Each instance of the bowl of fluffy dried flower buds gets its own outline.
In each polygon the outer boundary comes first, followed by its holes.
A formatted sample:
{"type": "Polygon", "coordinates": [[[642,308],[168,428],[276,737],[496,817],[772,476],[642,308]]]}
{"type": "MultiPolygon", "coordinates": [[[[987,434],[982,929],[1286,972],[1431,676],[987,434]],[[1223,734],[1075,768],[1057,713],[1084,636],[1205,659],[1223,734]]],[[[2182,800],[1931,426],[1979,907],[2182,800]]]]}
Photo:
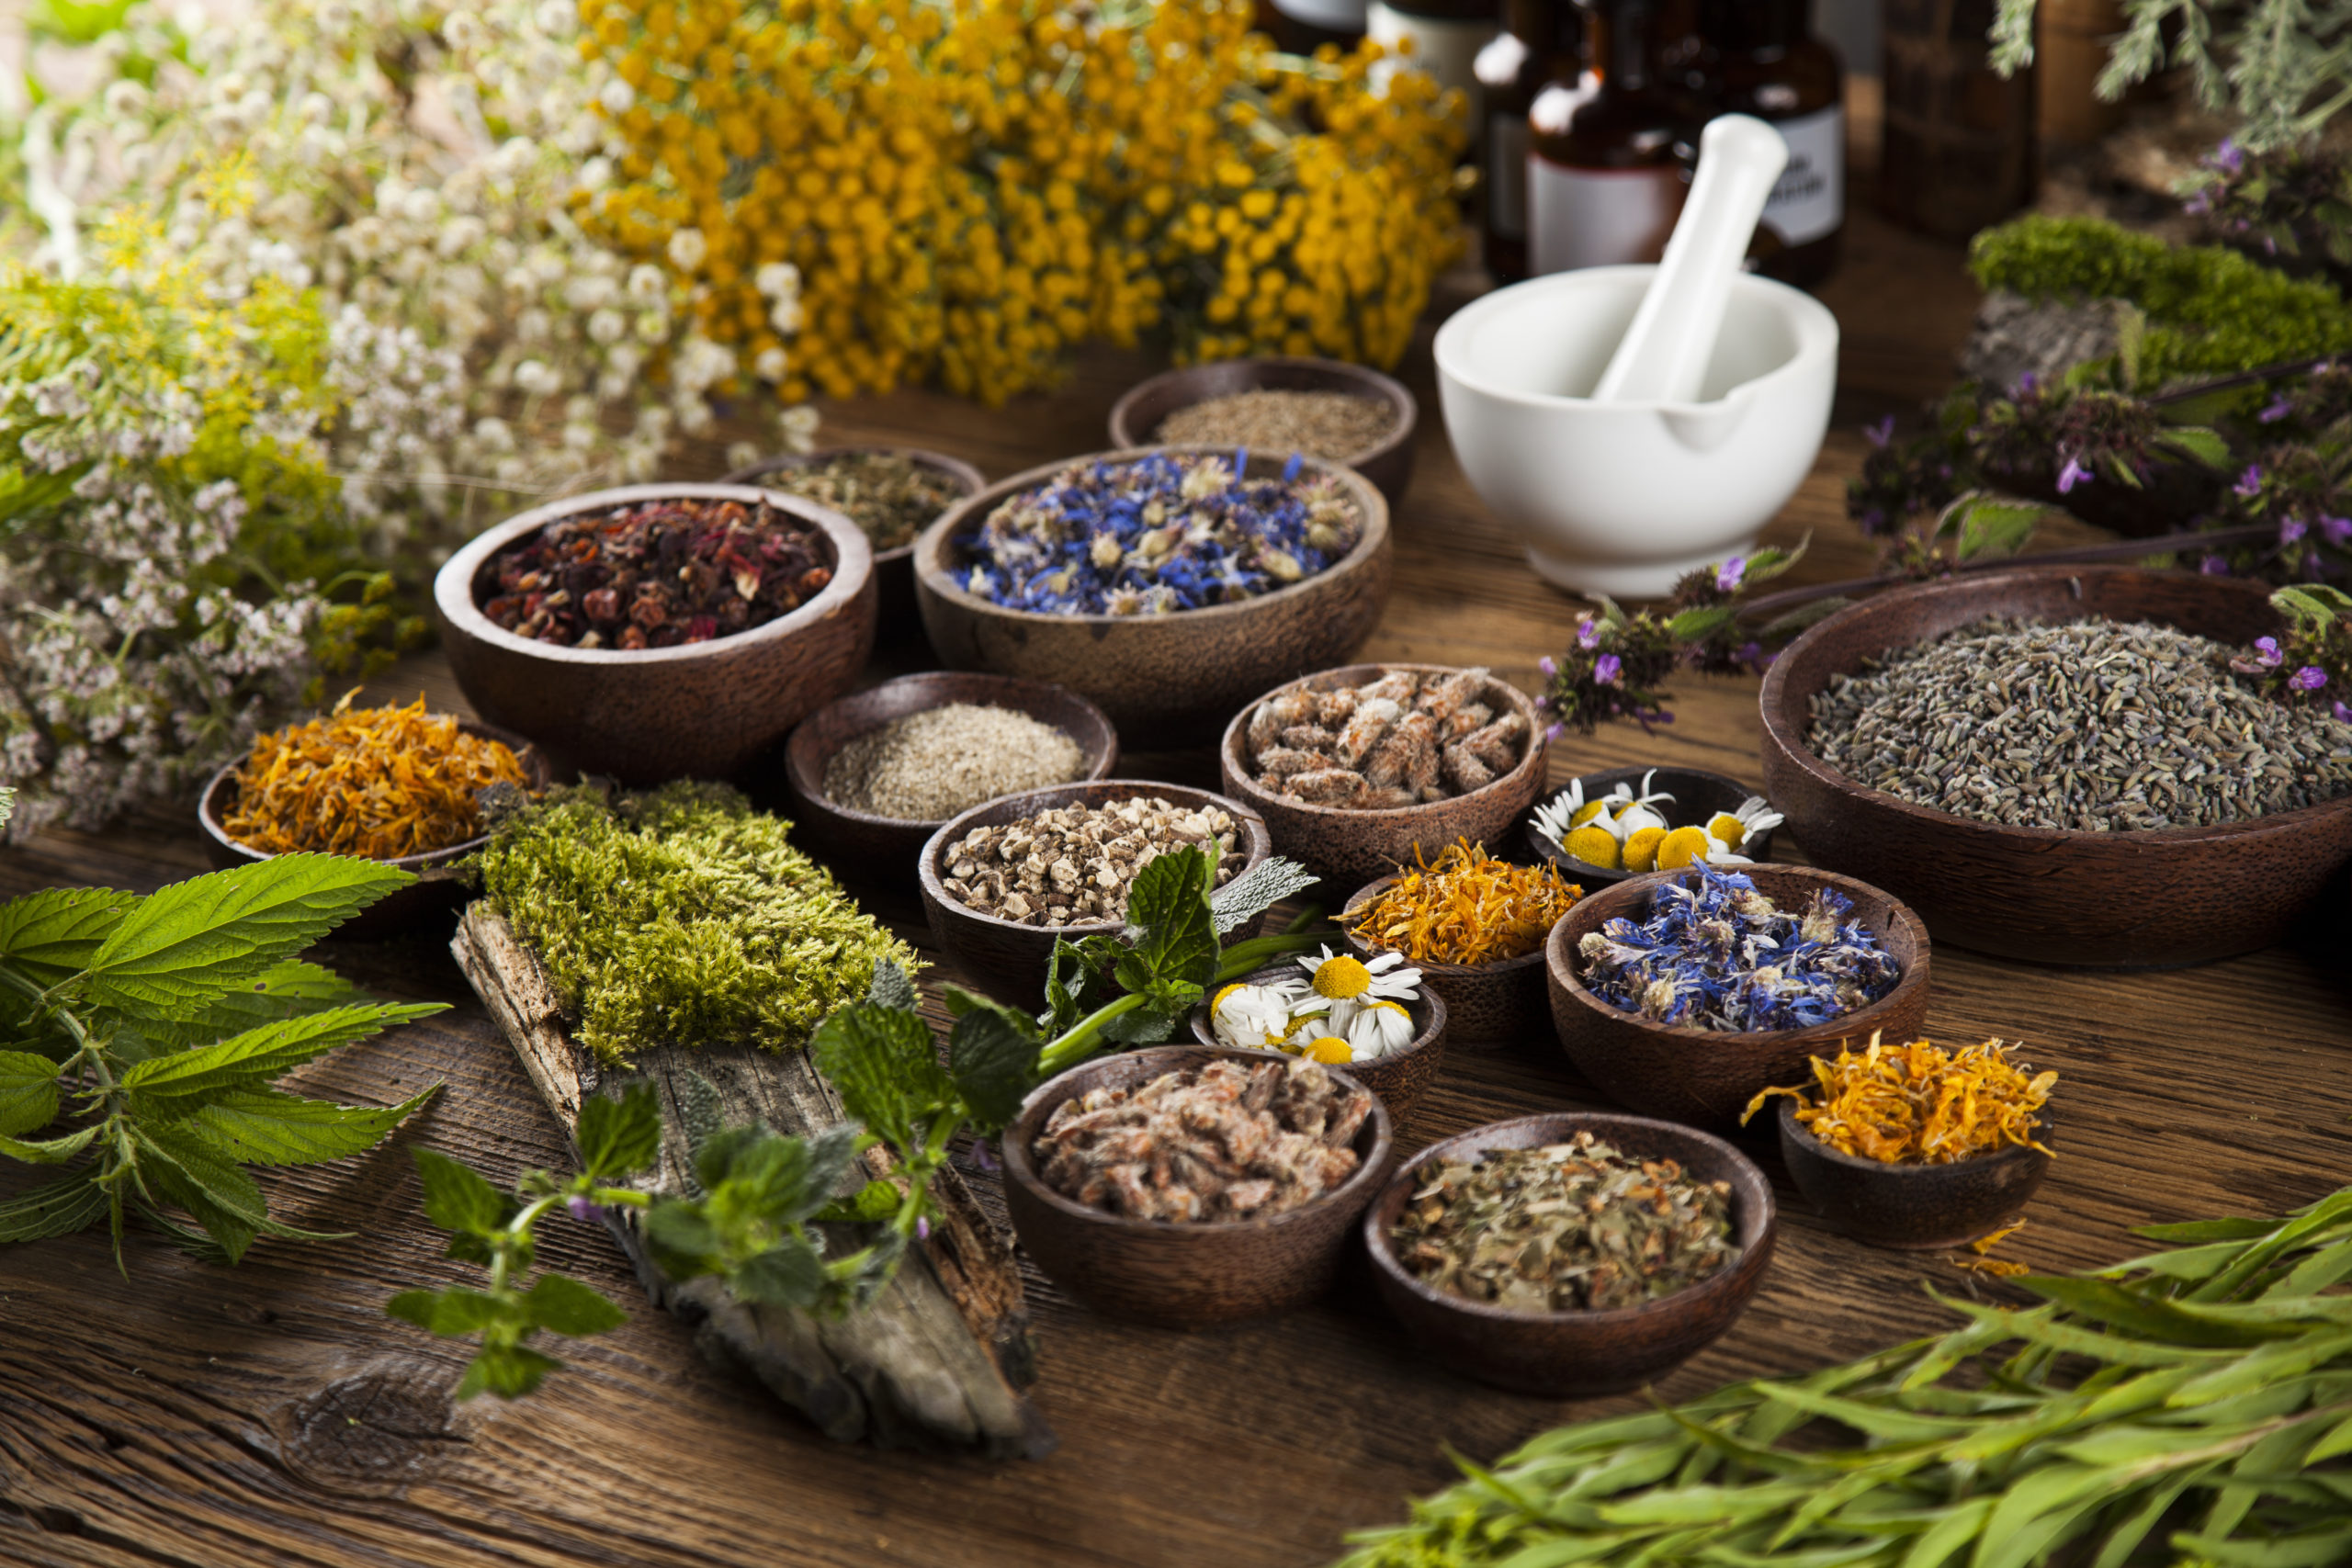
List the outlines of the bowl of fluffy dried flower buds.
{"type": "Polygon", "coordinates": [[[1035,1089],[1002,1139],[1008,1211],[1023,1247],[1057,1286],[1101,1314],[1186,1328],[1255,1317],[1308,1303],[1330,1287],[1352,1228],[1386,1178],[1393,1156],[1389,1113],[1346,1069],[1273,1053],[1188,1046],[1141,1050],[1082,1064],[1035,1089]]]}
{"type": "Polygon", "coordinates": [[[560,762],[640,785],[683,776],[728,779],[853,682],[873,647],[876,608],[871,545],[849,518],[800,498],[745,486],[683,483],[626,487],[571,497],[523,513],[482,534],[452,557],[436,576],[435,598],[445,649],[462,692],[483,718],[529,737],[560,762]]]}

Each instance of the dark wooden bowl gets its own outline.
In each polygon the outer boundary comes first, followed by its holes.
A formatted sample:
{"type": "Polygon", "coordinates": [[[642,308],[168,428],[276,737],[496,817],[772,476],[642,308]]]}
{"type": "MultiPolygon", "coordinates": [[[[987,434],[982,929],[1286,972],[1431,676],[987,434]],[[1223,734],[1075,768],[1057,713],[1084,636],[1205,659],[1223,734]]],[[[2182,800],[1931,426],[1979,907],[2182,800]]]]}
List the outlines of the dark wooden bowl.
{"type": "MultiPolygon", "coordinates": [[[[1392,1117],[1401,1122],[1436,1077],[1444,1061],[1448,1015],[1445,1004],[1431,987],[1422,985],[1419,998],[1404,1003],[1417,1029],[1414,1039],[1403,1048],[1374,1061],[1349,1064],[1342,1069],[1377,1095],[1392,1117]]],[[[1190,1014],[1192,1032],[1202,1045],[1225,1050],[1215,1034],[1207,1000],[1190,1014]]],[[[1246,984],[1300,976],[1305,973],[1295,964],[1262,968],[1248,976],[1246,984]]]]}
{"type": "Polygon", "coordinates": [[[1265,357],[1217,361],[1167,370],[1131,388],[1114,406],[1108,423],[1110,442],[1116,449],[1155,445],[1160,424],[1173,413],[1196,404],[1254,390],[1337,392],[1385,402],[1396,412],[1396,424],[1389,436],[1374,447],[1348,458],[1346,463],[1375,485],[1393,507],[1399,502],[1408,484],[1414,461],[1419,404],[1408,389],[1392,378],[1363,366],[1317,357],[1265,357]]]}
{"type": "MultiPolygon", "coordinates": [[[[454,863],[483,847],[490,840],[484,834],[438,851],[379,863],[413,873],[419,880],[388,894],[336,929],[337,937],[373,940],[453,918],[470,894],[466,875],[454,863]]],[[[198,815],[207,859],[215,869],[225,870],[277,858],[232,838],[222,826],[239,794],[234,775],[239,763],[232,761],[215,772],[199,797],[198,815]]],[[[463,732],[505,743],[517,753],[534,794],[545,791],[555,780],[547,758],[520,735],[470,719],[459,719],[463,732]]]]}
{"type": "MultiPolygon", "coordinates": [[[[1214,1060],[1291,1062],[1279,1054],[1175,1045],[1102,1057],[1070,1069],[1035,1090],[1002,1140],[1007,1209],[1023,1248],[1056,1285],[1099,1314],[1170,1327],[1193,1327],[1251,1318],[1304,1305],[1329,1289],[1354,1224],[1387,1178],[1393,1159],[1392,1122],[1377,1097],[1353,1145],[1362,1163],[1347,1182],[1298,1208],[1265,1218],[1190,1223],[1130,1218],[1082,1205],[1046,1186],[1033,1167],[1030,1146],[1047,1116],[1065,1100],[1099,1087],[1139,1085],[1166,1073],[1200,1067],[1214,1060]]],[[[1347,1068],[1329,1068],[1334,1078],[1358,1082],[1347,1068]]]]}
{"type": "Polygon", "coordinates": [[[2220,827],[2109,832],[2002,828],[1969,819],[1864,787],[1828,768],[1807,746],[1811,698],[1870,657],[1933,638],[1993,615],[2051,622],[2095,616],[2158,622],[2236,645],[2282,629],[2263,583],[2120,567],[2018,568],[1889,591],[1832,615],[1801,636],[1775,662],[1763,682],[1761,761],[1768,794],[1814,862],[1883,886],[1915,906],[1939,942],[2035,963],[2111,967],[2185,965],[2255,950],[2284,938],[2352,862],[2352,795],[2300,810],[2220,827]]]}
{"type": "Polygon", "coordinates": [[[1251,715],[1262,702],[1295,686],[1319,691],[1365,684],[1394,670],[1453,674],[1451,667],[1404,663],[1356,664],[1317,673],[1269,691],[1241,708],[1227,726],[1218,751],[1224,790],[1253,807],[1269,823],[1278,850],[1337,886],[1351,886],[1413,863],[1418,852],[1432,859],[1460,837],[1495,851],[1508,847],[1514,825],[1544,787],[1546,750],[1544,719],[1528,696],[1505,681],[1490,678],[1481,697],[1500,713],[1506,705],[1521,713],[1528,725],[1528,739],[1517,766],[1478,790],[1449,799],[1391,809],[1354,809],[1300,803],[1258,783],[1249,773],[1246,730],[1251,715]]]}
{"type": "Polygon", "coordinates": [[[1505,1389],[1554,1397],[1602,1394],[1637,1387],[1690,1358],[1727,1331],[1756,1291],[1774,1248],[1777,1217],[1770,1182],[1751,1161],[1721,1138],[1668,1122],[1609,1113],[1555,1113],[1495,1122],[1431,1145],[1397,1170],[1365,1214],[1362,1229],[1383,1298],[1417,1344],[1456,1372],[1505,1389]],[[1682,1292],[1635,1307],[1582,1312],[1529,1313],[1510,1311],[1437,1290],[1404,1270],[1389,1240],[1424,1168],[1443,1159],[1565,1142],[1580,1131],[1591,1133],[1633,1158],[1674,1158],[1693,1179],[1730,1182],[1737,1258],[1718,1272],[1682,1292]]]}
{"type": "MultiPolygon", "coordinates": [[[[1446,1006],[1451,1034],[1456,1039],[1492,1041],[1540,1036],[1544,1025],[1544,949],[1540,947],[1526,954],[1489,964],[1467,965],[1407,959],[1422,973],[1424,988],[1440,997],[1446,1006]]],[[[1353,934],[1353,923],[1360,908],[1397,879],[1392,874],[1363,886],[1350,898],[1340,919],[1350,946],[1365,956],[1393,950],[1375,947],[1353,934]]]]}
{"type": "Polygon", "coordinates": [[[1736,868],[1783,909],[1801,904],[1825,885],[1852,899],[1851,918],[1874,933],[1902,969],[1895,986],[1877,1001],[1819,1026],[1743,1033],[1659,1024],[1615,1008],[1586,988],[1577,944],[1611,918],[1645,919],[1656,888],[1669,882],[1689,883],[1697,874],[1688,868],[1631,879],[1587,897],[1555,928],[1544,949],[1550,1010],[1560,1043],[1577,1070],[1610,1098],[1643,1113],[1701,1126],[1735,1128],[1752,1098],[1766,1088],[1809,1080],[1811,1059],[1847,1041],[1859,1046],[1879,1031],[1891,1044],[1922,1035],[1929,994],[1930,950],[1927,930],[1913,912],[1888,894],[1858,881],[1810,867],[1760,864],[1736,868]]]}
{"type": "MultiPolygon", "coordinates": [[[[915,592],[913,565],[915,540],[873,554],[876,594],[876,644],[897,646],[921,637],[922,626],[915,592]]],[[[876,453],[900,457],[919,466],[940,472],[954,480],[966,498],[986,489],[986,479],[975,466],[957,458],[928,450],[890,446],[828,446],[804,454],[784,454],[757,462],[726,475],[722,483],[757,485],[769,476],[844,455],[876,453]]]]}
{"type": "MultiPolygon", "coordinates": [[[[934,831],[919,852],[918,873],[922,896],[934,939],[973,987],[1012,1006],[1033,1010],[1042,1006],[1046,976],[1056,940],[1119,933],[1121,922],[1095,922],[1052,928],[1027,925],[977,911],[956,899],[944,889],[942,867],[947,850],[975,828],[1012,823],[1051,809],[1072,805],[1095,806],[1138,797],[1162,798],[1188,808],[1220,807],[1236,819],[1242,861],[1236,876],[1272,855],[1272,840],[1264,822],[1247,806],[1215,794],[1149,780],[1096,780],[1001,797],[967,811],[934,831]]],[[[1255,934],[1262,916],[1227,938],[1233,942],[1255,934]]]]}
{"type": "Polygon", "coordinates": [[[866,660],[874,640],[876,601],[871,549],[862,530],[841,514],[783,492],[721,484],[663,483],[626,487],[574,496],[528,511],[481,534],[450,558],[435,577],[435,604],[444,649],[466,699],[489,721],[528,736],[560,764],[641,786],[680,777],[730,779],[811,711],[846,690],[866,660]],[[674,496],[768,502],[822,530],[831,546],[834,578],[814,599],[790,614],[736,635],[660,650],[582,649],[526,639],[496,626],[477,605],[481,581],[492,557],[509,544],[563,517],[674,496]]]}
{"type": "MultiPolygon", "coordinates": [[[[1394,571],[1387,507],[1375,488],[1350,469],[1306,459],[1306,467],[1338,474],[1364,521],[1353,550],[1320,574],[1252,600],[1156,616],[1060,615],[1004,608],[965,590],[960,564],[964,542],[1001,503],[1075,465],[1142,456],[1142,452],[1090,455],[1026,470],[960,504],[918,539],[914,559],[922,619],[933,646],[948,668],[988,671],[1064,683],[1097,703],[1120,728],[1130,750],[1166,750],[1212,740],[1237,706],[1274,684],[1346,660],[1370,634],[1387,603],[1394,571]]],[[[1250,477],[1278,475],[1288,458],[1252,456],[1247,470],[1250,477]]],[[[1167,447],[1151,450],[1230,454],[1226,448],[1167,447]]]]}
{"type": "MultiPolygon", "coordinates": [[[[2038,1188],[2049,1169],[2051,1156],[2029,1145],[2011,1147],[1948,1165],[1897,1165],[1849,1156],[1829,1147],[1797,1122],[1795,1101],[1779,1100],[1779,1144],[1792,1180],[1835,1230],[1870,1244],[1894,1249],[1939,1250],[1962,1247],[2012,1222],[2038,1188]]],[[[2035,1134],[2047,1144],[2055,1121],[2047,1106],[2036,1113],[2035,1134]]]]}
{"type": "MultiPolygon", "coordinates": [[[[1655,775],[1652,790],[1671,793],[1676,797],[1670,811],[1660,812],[1675,824],[1702,826],[1717,812],[1734,812],[1747,798],[1762,794],[1726,775],[1702,770],[1662,767],[1616,769],[1579,777],[1588,803],[1622,783],[1639,792],[1645,775],[1655,775]]],[[[1644,874],[1599,867],[1567,853],[1539,829],[1532,807],[1522,821],[1522,840],[1531,853],[1559,867],[1565,875],[1593,892],[1644,874]]],[[[1773,828],[1750,836],[1739,852],[1757,862],[1768,859],[1773,828]]],[[[1534,804],[1544,804],[1565,791],[1565,784],[1534,804]]]]}
{"type": "Polygon", "coordinates": [[[905,820],[861,811],[835,803],[824,791],[825,771],[835,753],[851,739],[907,716],[959,702],[1012,708],[1053,726],[1072,738],[1085,756],[1085,779],[1102,779],[1113,772],[1118,758],[1117,734],[1099,708],[1063,687],[1010,677],[967,672],[931,671],[904,676],[836,700],[802,721],[791,733],[785,749],[786,777],[795,821],[836,870],[878,881],[912,880],[924,843],[946,820],[905,820]]]}

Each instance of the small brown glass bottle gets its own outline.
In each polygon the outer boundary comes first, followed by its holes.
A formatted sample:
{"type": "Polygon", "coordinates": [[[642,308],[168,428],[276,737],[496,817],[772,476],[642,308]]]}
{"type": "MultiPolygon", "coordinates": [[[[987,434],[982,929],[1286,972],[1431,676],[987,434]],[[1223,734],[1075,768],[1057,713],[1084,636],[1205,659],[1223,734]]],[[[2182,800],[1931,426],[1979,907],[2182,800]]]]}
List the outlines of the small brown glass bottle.
{"type": "Polygon", "coordinates": [[[1311,54],[1320,44],[1330,43],[1343,50],[1351,49],[1364,37],[1368,0],[1254,0],[1253,20],[1258,28],[1271,36],[1279,49],[1295,54],[1311,54]]]}
{"type": "Polygon", "coordinates": [[[1485,158],[1484,254],[1488,271],[1501,284],[1529,276],[1527,200],[1530,110],[1536,94],[1552,79],[1573,80],[1578,69],[1581,14],[1570,0],[1505,0],[1505,29],[1479,52],[1475,64],[1486,117],[1485,158]]]}
{"type": "Polygon", "coordinates": [[[1531,271],[1539,275],[1575,268],[1658,260],[1679,214],[1685,186],[1675,146],[1680,119],[1675,101],[1657,74],[1656,42],[1657,0],[1577,0],[1585,20],[1580,69],[1573,79],[1556,78],[1538,92],[1531,107],[1528,211],[1531,271]]]}
{"type": "Polygon", "coordinates": [[[1789,163],[1768,200],[1759,224],[1780,242],[1757,270],[1807,288],[1823,280],[1837,265],[1845,218],[1845,138],[1841,64],[1835,51],[1810,33],[1804,0],[1703,0],[1699,12],[1702,41],[1689,83],[1709,115],[1742,112],[1773,124],[1790,146],[1789,163]]]}

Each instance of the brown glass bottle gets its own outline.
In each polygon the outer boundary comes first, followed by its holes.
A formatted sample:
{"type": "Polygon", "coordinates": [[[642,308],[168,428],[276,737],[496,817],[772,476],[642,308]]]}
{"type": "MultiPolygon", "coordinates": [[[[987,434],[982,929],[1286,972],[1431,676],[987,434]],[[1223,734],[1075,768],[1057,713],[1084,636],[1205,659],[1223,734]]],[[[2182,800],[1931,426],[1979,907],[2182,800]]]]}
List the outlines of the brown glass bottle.
{"type": "Polygon", "coordinates": [[[1272,37],[1279,49],[1292,53],[1309,54],[1321,44],[1328,43],[1350,50],[1364,37],[1367,0],[1254,0],[1254,24],[1272,37]]]}
{"type": "Polygon", "coordinates": [[[1572,81],[1578,71],[1582,13],[1568,0],[1505,0],[1505,30],[1480,51],[1475,63],[1486,119],[1485,154],[1484,254],[1488,270],[1499,283],[1517,281],[1529,276],[1526,209],[1529,115],[1535,95],[1555,77],[1572,81]]]}
{"type": "Polygon", "coordinates": [[[1760,222],[1780,243],[1757,270],[1807,288],[1825,279],[1837,265],[1845,220],[1845,137],[1841,62],[1833,50],[1810,33],[1805,0],[1702,0],[1699,14],[1701,44],[1688,82],[1708,114],[1744,113],[1774,124],[1790,145],[1790,162],[1766,204],[1760,222]]]}
{"type": "Polygon", "coordinates": [[[1531,107],[1528,203],[1530,265],[1536,275],[1587,266],[1657,261],[1677,218],[1685,186],[1675,146],[1682,116],[1656,67],[1657,0],[1577,0],[1585,19],[1579,69],[1573,79],[1555,78],[1538,92],[1531,107]]]}

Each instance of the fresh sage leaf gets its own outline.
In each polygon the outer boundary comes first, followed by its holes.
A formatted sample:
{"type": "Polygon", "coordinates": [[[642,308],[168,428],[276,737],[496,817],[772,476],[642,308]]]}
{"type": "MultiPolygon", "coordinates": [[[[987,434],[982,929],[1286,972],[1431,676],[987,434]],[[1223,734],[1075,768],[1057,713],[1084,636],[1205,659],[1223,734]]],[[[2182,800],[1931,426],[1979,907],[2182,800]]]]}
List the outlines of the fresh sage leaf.
{"type": "Polygon", "coordinates": [[[841,1096],[846,1111],[894,1149],[906,1149],[920,1140],[914,1122],[927,1119],[951,1101],[955,1087],[936,1061],[931,1031],[915,1013],[863,1003],[836,1010],[812,1034],[808,1047],[812,1060],[841,1096]]]}
{"type": "Polygon", "coordinates": [[[1295,861],[1276,855],[1246,869],[1210,896],[1214,928],[1219,937],[1230,935],[1281,901],[1295,897],[1318,885],[1319,880],[1295,861]]]}

